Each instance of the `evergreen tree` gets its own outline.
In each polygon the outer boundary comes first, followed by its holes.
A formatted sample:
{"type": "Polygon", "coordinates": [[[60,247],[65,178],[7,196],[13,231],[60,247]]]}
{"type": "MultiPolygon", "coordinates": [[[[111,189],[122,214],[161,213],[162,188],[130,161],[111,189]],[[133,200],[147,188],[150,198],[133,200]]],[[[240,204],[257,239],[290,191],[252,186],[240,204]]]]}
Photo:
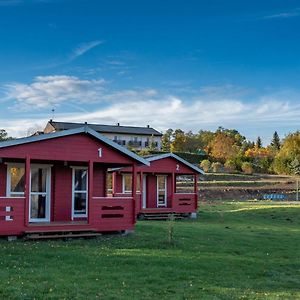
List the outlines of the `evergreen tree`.
{"type": "Polygon", "coordinates": [[[258,148],[262,148],[262,141],[259,135],[258,138],[257,138],[255,146],[258,148]]]}
{"type": "Polygon", "coordinates": [[[8,136],[7,132],[3,129],[0,129],[0,141],[6,140],[10,139],[8,136]]]}
{"type": "Polygon", "coordinates": [[[279,135],[278,134],[276,130],[273,135],[273,137],[270,145],[271,145],[272,148],[276,150],[279,150],[281,146],[280,141],[279,135]]]}

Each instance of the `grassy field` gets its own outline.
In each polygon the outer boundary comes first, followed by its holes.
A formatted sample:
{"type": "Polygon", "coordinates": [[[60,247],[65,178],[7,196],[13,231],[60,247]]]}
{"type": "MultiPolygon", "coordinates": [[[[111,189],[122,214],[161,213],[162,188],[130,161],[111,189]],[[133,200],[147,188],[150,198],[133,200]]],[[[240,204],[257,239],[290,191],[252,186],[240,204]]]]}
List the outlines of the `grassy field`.
{"type": "Polygon", "coordinates": [[[118,236],[105,236],[98,239],[86,240],[30,242],[19,241],[15,242],[0,241],[0,299],[217,299],[300,299],[300,205],[273,203],[230,202],[232,203],[213,203],[200,205],[200,216],[198,220],[176,221],[174,225],[174,244],[167,243],[169,222],[139,222],[134,235],[124,237],[118,236]]]}

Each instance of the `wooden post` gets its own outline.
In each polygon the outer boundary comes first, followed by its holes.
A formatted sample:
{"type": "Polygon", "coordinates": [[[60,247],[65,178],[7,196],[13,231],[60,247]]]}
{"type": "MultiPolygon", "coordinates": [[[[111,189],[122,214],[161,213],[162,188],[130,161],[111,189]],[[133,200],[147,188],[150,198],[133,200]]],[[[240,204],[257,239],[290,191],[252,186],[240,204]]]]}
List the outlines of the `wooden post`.
{"type": "Polygon", "coordinates": [[[88,169],[88,223],[89,225],[91,221],[91,217],[90,215],[92,210],[91,207],[93,203],[93,188],[94,174],[93,161],[90,160],[89,162],[88,169]]]}
{"type": "Polygon", "coordinates": [[[112,195],[114,198],[116,191],[117,175],[117,173],[115,170],[112,174],[112,195]]]}
{"type": "Polygon", "coordinates": [[[194,186],[195,202],[195,208],[197,211],[198,205],[198,176],[196,173],[194,176],[194,186]]]}
{"type": "Polygon", "coordinates": [[[144,194],[143,185],[143,173],[141,170],[140,175],[140,199],[138,207],[136,208],[138,211],[136,213],[141,210],[141,209],[143,206],[143,192],[144,194]]]}
{"type": "Polygon", "coordinates": [[[30,192],[30,157],[28,156],[26,156],[25,161],[25,185],[24,189],[25,189],[24,193],[25,197],[24,212],[24,225],[27,226],[29,225],[29,214],[30,214],[29,210],[30,192]]]}
{"type": "Polygon", "coordinates": [[[133,211],[133,224],[137,223],[136,222],[136,208],[135,210],[136,204],[136,183],[137,177],[136,164],[133,164],[132,167],[132,194],[133,204],[133,208],[132,213],[133,211]]]}
{"type": "Polygon", "coordinates": [[[174,195],[176,191],[175,175],[174,171],[171,175],[171,208],[174,209],[174,195]]]}

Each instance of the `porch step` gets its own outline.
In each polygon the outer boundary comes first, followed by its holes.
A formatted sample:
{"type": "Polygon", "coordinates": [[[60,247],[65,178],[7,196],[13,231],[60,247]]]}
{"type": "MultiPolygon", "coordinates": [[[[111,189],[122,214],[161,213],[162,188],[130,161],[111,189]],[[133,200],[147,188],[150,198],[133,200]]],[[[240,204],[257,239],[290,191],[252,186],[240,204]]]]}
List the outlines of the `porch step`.
{"type": "MultiPolygon", "coordinates": [[[[140,214],[139,217],[140,220],[169,220],[170,218],[171,213],[142,213],[144,214],[140,214]]],[[[176,219],[177,220],[186,218],[187,217],[182,214],[176,213],[171,214],[173,215],[174,219],[176,219]]]]}
{"type": "Polygon", "coordinates": [[[70,238],[85,238],[101,236],[102,234],[95,231],[97,230],[78,230],[80,229],[72,230],[67,230],[63,229],[65,230],[41,230],[29,231],[25,232],[25,234],[24,239],[28,240],[49,239],[56,239],[65,238],[63,239],[70,238]]]}

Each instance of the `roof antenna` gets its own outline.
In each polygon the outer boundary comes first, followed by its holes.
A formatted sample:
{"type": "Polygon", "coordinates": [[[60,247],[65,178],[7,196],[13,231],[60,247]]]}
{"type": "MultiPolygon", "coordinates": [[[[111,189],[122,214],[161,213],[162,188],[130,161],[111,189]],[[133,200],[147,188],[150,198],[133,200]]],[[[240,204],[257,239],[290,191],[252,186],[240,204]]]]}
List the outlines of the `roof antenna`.
{"type": "Polygon", "coordinates": [[[55,110],[53,107],[51,111],[52,113],[52,120],[54,120],[55,110]]]}

